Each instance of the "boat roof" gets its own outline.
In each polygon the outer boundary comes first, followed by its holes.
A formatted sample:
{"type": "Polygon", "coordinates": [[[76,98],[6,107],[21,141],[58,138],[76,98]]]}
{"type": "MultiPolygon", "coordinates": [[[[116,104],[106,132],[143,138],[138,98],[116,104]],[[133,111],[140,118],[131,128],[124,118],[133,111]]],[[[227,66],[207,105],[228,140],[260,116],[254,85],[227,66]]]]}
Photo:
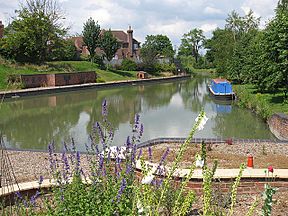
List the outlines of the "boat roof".
{"type": "Polygon", "coordinates": [[[217,84],[222,83],[231,83],[227,80],[222,78],[217,78],[215,79],[212,80],[217,84]]]}

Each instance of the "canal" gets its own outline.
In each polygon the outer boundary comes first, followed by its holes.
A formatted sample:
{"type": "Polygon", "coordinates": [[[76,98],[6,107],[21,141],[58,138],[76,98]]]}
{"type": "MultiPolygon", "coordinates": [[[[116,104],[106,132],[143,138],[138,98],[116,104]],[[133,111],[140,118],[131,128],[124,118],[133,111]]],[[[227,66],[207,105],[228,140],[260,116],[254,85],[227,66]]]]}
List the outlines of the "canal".
{"type": "Polygon", "coordinates": [[[196,133],[195,137],[202,138],[240,138],[263,139],[274,139],[265,122],[250,111],[228,103],[221,103],[213,100],[209,95],[206,87],[209,77],[198,76],[194,78],[167,83],[163,83],[129,86],[106,89],[89,90],[48,95],[36,96],[3,101],[0,111],[0,128],[7,148],[17,149],[46,150],[48,143],[54,140],[58,151],[63,148],[63,141],[68,140],[73,136],[78,150],[85,151],[85,143],[88,143],[88,138],[91,133],[94,123],[101,120],[101,103],[106,98],[108,103],[108,118],[114,129],[115,136],[113,145],[123,145],[130,134],[135,114],[140,113],[141,121],[144,125],[144,133],[142,141],[160,137],[187,137],[195,119],[202,107],[206,112],[209,119],[204,130],[196,133]]]}

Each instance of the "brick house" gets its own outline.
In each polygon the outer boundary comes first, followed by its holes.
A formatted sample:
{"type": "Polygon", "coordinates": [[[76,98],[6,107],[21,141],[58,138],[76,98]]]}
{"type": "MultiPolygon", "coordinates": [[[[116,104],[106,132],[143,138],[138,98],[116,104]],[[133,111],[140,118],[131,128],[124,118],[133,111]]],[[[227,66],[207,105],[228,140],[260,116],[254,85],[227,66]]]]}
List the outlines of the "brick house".
{"type": "Polygon", "coordinates": [[[4,35],[4,24],[3,26],[1,19],[0,22],[0,37],[1,39],[4,35]]]}
{"type": "MultiPolygon", "coordinates": [[[[112,34],[116,38],[120,45],[120,47],[117,51],[114,58],[115,60],[119,60],[127,58],[131,58],[137,60],[141,59],[140,58],[140,42],[133,38],[133,31],[130,26],[127,32],[127,33],[121,30],[111,30],[112,34]]],[[[89,50],[88,52],[87,46],[84,46],[83,38],[84,37],[80,36],[79,37],[75,37],[71,38],[73,40],[77,50],[80,54],[89,55],[89,50]]],[[[96,53],[100,55],[103,54],[103,53],[100,48],[96,48],[96,53]]],[[[100,35],[104,35],[102,34],[107,30],[101,30],[101,31],[100,35]]]]}

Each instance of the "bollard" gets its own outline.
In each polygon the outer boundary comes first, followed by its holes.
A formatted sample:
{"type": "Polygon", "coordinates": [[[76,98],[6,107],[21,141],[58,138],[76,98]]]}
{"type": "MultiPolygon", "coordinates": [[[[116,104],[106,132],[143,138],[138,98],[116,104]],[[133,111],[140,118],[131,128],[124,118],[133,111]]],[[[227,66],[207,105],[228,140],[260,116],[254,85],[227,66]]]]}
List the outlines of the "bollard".
{"type": "Polygon", "coordinates": [[[247,164],[247,168],[253,168],[254,167],[253,160],[253,156],[249,155],[248,158],[247,164]]]}

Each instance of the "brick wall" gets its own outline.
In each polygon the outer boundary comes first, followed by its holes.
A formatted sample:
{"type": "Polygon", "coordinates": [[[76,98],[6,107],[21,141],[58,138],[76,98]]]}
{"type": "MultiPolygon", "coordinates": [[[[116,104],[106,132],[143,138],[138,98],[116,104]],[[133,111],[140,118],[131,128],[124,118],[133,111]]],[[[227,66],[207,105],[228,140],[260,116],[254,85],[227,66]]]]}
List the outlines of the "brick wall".
{"type": "Polygon", "coordinates": [[[288,140],[288,116],[282,113],[276,113],[278,114],[273,114],[268,120],[268,124],[271,131],[278,139],[283,140],[288,140]]]}
{"type": "Polygon", "coordinates": [[[55,74],[55,86],[73,85],[78,84],[91,83],[95,83],[96,81],[96,73],[94,72],[82,72],[80,73],[67,73],[55,74]]]}
{"type": "MultiPolygon", "coordinates": [[[[237,190],[237,194],[259,194],[263,192],[264,190],[264,185],[268,183],[269,184],[273,187],[277,187],[279,191],[288,191],[288,179],[282,179],[276,178],[272,181],[269,180],[269,182],[262,178],[250,177],[252,178],[241,178],[240,184],[237,190]]],[[[226,193],[231,191],[231,188],[234,183],[234,179],[228,179],[222,178],[224,179],[216,179],[213,183],[213,188],[214,190],[222,193],[226,193]]],[[[187,190],[192,190],[196,192],[194,193],[201,194],[202,194],[203,190],[203,183],[202,179],[191,179],[188,183],[186,187],[187,190]]],[[[182,178],[175,178],[172,180],[175,185],[180,185],[183,180],[182,178]]],[[[142,178],[142,174],[140,170],[136,170],[136,175],[139,180],[139,182],[142,178]]],[[[158,181],[161,177],[157,177],[158,181]]]]}
{"type": "Polygon", "coordinates": [[[25,75],[21,75],[21,81],[23,84],[25,88],[47,87],[60,86],[71,85],[89,83],[95,83],[97,77],[95,71],[89,72],[68,73],[50,74],[41,74],[25,75]]]}

